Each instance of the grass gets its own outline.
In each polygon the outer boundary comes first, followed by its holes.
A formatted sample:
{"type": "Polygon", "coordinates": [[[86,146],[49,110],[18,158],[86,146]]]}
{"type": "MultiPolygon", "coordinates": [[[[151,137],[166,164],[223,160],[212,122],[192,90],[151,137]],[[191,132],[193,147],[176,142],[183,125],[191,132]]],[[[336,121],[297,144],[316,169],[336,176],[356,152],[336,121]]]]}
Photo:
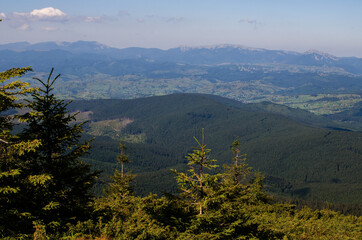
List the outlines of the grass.
{"type": "Polygon", "coordinates": [[[263,98],[256,101],[270,101],[274,103],[286,105],[293,108],[297,108],[307,110],[318,115],[324,115],[333,114],[347,110],[351,108],[355,104],[362,101],[362,96],[357,94],[320,94],[316,95],[301,95],[291,96],[271,95],[267,95],[263,98]]]}
{"type": "MultiPolygon", "coordinates": [[[[95,136],[107,136],[112,138],[113,139],[117,140],[121,138],[121,132],[126,126],[134,121],[135,120],[133,120],[129,118],[121,118],[123,119],[104,120],[102,121],[92,122],[89,124],[89,128],[88,133],[95,136]]],[[[142,141],[142,137],[138,136],[128,136],[127,134],[126,138],[130,140],[130,142],[132,142],[131,140],[138,142],[142,141]]],[[[142,134],[137,134],[140,135],[142,134]]]]}

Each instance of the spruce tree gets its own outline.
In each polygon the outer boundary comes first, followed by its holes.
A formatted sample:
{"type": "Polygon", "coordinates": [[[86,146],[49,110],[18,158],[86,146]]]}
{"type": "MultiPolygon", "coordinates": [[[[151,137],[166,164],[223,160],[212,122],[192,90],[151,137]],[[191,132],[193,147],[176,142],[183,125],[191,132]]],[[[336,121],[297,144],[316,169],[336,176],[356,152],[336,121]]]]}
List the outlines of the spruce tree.
{"type": "Polygon", "coordinates": [[[225,164],[224,167],[225,171],[222,176],[222,182],[221,186],[222,186],[220,190],[224,192],[223,196],[228,198],[230,200],[237,198],[244,195],[247,188],[250,187],[250,179],[252,175],[251,168],[247,166],[246,159],[246,154],[241,154],[239,147],[241,146],[238,140],[235,140],[232,144],[232,151],[234,155],[233,159],[233,163],[228,165],[225,164]]]}
{"type": "Polygon", "coordinates": [[[35,90],[34,88],[30,88],[28,83],[23,82],[19,80],[8,82],[11,78],[19,77],[32,70],[29,66],[25,68],[14,68],[0,73],[0,237],[7,236],[17,238],[24,228],[27,222],[32,219],[32,215],[24,206],[28,203],[24,201],[25,191],[29,185],[33,185],[37,183],[39,179],[28,171],[29,162],[20,160],[21,156],[28,152],[33,151],[40,145],[40,141],[35,139],[28,141],[18,138],[20,137],[11,133],[14,124],[20,116],[16,114],[17,110],[25,107],[24,102],[19,100],[35,90]]]}
{"type": "Polygon", "coordinates": [[[30,93],[35,90],[33,88],[29,88],[29,84],[18,80],[8,83],[4,82],[12,79],[10,78],[20,77],[27,72],[33,70],[29,67],[24,68],[14,68],[0,73],[0,143],[7,144],[10,140],[9,138],[13,135],[10,132],[14,124],[13,120],[16,118],[16,115],[10,116],[6,111],[23,108],[25,104],[19,101],[19,97],[24,96],[30,93]]]}
{"type": "Polygon", "coordinates": [[[240,154],[240,144],[238,140],[235,140],[232,144],[232,151],[234,155],[233,159],[233,163],[229,165],[224,165],[225,172],[222,175],[222,180],[220,190],[221,196],[225,199],[221,200],[226,202],[225,197],[229,201],[235,201],[239,203],[244,202],[248,203],[267,202],[269,199],[268,195],[263,191],[263,185],[262,183],[263,177],[258,173],[253,172],[251,166],[250,168],[246,162],[246,154],[240,154]]]}
{"type": "Polygon", "coordinates": [[[121,165],[121,170],[115,169],[114,175],[110,177],[112,181],[110,182],[105,190],[105,196],[96,200],[94,205],[95,207],[95,213],[104,224],[104,229],[108,229],[106,232],[116,238],[120,230],[121,232],[121,227],[134,213],[139,206],[139,198],[134,196],[134,187],[132,184],[134,180],[135,175],[128,172],[124,173],[124,164],[130,162],[129,156],[125,153],[126,147],[122,140],[120,146],[120,153],[117,157],[118,165],[121,165]],[[109,226],[114,226],[118,225],[119,229],[115,231],[115,228],[109,226]]]}
{"type": "Polygon", "coordinates": [[[125,152],[127,149],[123,141],[121,141],[120,144],[120,155],[117,156],[118,164],[122,165],[121,166],[121,177],[125,176],[124,175],[124,165],[125,163],[129,163],[130,161],[130,160],[126,154],[125,153],[125,152]]]}
{"type": "Polygon", "coordinates": [[[199,215],[202,215],[204,207],[206,204],[209,197],[213,194],[214,190],[213,186],[217,185],[219,176],[218,174],[212,175],[205,171],[219,167],[213,163],[217,161],[214,159],[210,159],[209,154],[211,151],[211,149],[207,149],[205,142],[204,129],[202,129],[202,139],[201,144],[194,136],[194,138],[198,145],[193,151],[186,156],[186,158],[188,161],[188,165],[190,169],[188,170],[189,174],[178,172],[175,170],[171,170],[178,176],[176,177],[179,187],[182,192],[183,197],[191,200],[194,204],[198,206],[199,215]]]}
{"type": "Polygon", "coordinates": [[[106,191],[107,196],[117,198],[119,200],[123,199],[128,196],[132,196],[134,192],[134,188],[132,185],[133,180],[134,182],[135,175],[132,174],[128,172],[124,174],[124,164],[127,163],[131,162],[131,161],[128,156],[125,152],[127,148],[126,147],[123,141],[121,141],[120,144],[120,153],[117,157],[118,165],[122,166],[121,167],[121,170],[116,169],[114,175],[111,177],[112,181],[109,185],[106,191]]]}
{"type": "MultiPolygon", "coordinates": [[[[180,239],[184,239],[188,238],[195,239],[247,239],[255,237],[258,239],[274,239],[269,237],[268,232],[260,231],[258,223],[250,221],[250,216],[248,212],[248,208],[249,204],[257,204],[261,203],[265,195],[262,191],[258,176],[255,180],[251,170],[246,163],[246,155],[240,155],[239,141],[235,141],[232,145],[232,150],[234,154],[233,163],[229,165],[224,165],[226,172],[221,174],[209,175],[205,179],[203,189],[208,190],[203,194],[204,198],[198,200],[202,200],[203,206],[207,207],[207,211],[201,213],[191,221],[190,225],[184,233],[182,233],[180,239]]],[[[190,176],[185,175],[180,178],[179,174],[178,181],[182,183],[182,188],[187,183],[192,183],[193,179],[189,179],[190,176]]],[[[187,187],[184,192],[189,195],[192,187],[187,187]]],[[[210,150],[205,151],[204,148],[200,148],[201,152],[209,152],[210,150]]],[[[200,147],[205,144],[199,144],[200,147]]],[[[195,187],[199,184],[193,184],[195,187]]],[[[189,156],[193,156],[191,153],[189,156]]],[[[195,179],[198,180],[197,176],[195,179]]]]}
{"type": "Polygon", "coordinates": [[[25,155],[26,159],[31,162],[30,169],[34,174],[46,178],[46,186],[34,186],[28,189],[29,203],[28,202],[29,210],[36,218],[39,223],[44,225],[49,229],[57,229],[65,226],[65,223],[80,220],[86,216],[88,205],[92,198],[90,191],[98,172],[92,172],[89,165],[82,162],[80,158],[86,154],[90,148],[89,141],[80,143],[83,123],[78,124],[74,123],[76,114],[69,114],[67,110],[67,105],[71,102],[66,102],[55,97],[52,91],[55,82],[60,75],[52,79],[53,69],[52,69],[47,80],[45,81],[35,78],[41,85],[40,90],[32,94],[33,99],[29,103],[30,112],[25,115],[23,119],[28,124],[27,128],[23,131],[22,136],[27,139],[37,139],[41,141],[41,146],[37,148],[37,151],[25,155]]]}

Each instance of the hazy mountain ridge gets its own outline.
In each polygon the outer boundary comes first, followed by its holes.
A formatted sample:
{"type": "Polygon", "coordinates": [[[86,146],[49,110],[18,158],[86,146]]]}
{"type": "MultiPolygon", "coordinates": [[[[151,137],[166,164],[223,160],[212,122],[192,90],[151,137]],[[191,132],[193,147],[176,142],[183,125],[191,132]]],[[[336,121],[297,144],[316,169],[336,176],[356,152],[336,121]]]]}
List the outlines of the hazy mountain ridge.
{"type": "Polygon", "coordinates": [[[136,59],[140,58],[154,61],[171,62],[202,65],[203,64],[231,64],[244,63],[255,64],[259,63],[288,64],[292,64],[312,66],[317,66],[340,67],[354,74],[362,74],[362,59],[353,57],[347,58],[341,58],[325,53],[313,50],[302,53],[279,50],[272,50],[246,47],[241,45],[230,45],[226,44],[210,46],[190,47],[185,46],[164,50],[153,48],[142,48],[134,47],[121,49],[109,47],[96,42],[82,41],[77,42],[48,42],[32,44],[24,42],[7,44],[0,45],[0,50],[10,50],[19,52],[30,51],[41,51],[62,50],[74,53],[88,53],[97,54],[110,57],[116,59],[136,59]]]}
{"type": "MultiPolygon", "coordinates": [[[[320,114],[331,114],[341,111],[346,111],[362,99],[362,75],[356,74],[362,71],[362,59],[354,58],[338,58],[329,54],[313,50],[302,53],[274,50],[259,49],[236,45],[223,45],[192,47],[182,47],[165,50],[158,49],[132,48],[121,49],[113,48],[94,42],[79,41],[77,42],[50,42],[31,44],[25,42],[0,45],[0,54],[6,57],[0,58],[0,71],[4,71],[13,67],[32,66],[35,71],[26,76],[27,80],[31,82],[33,76],[39,77],[46,76],[52,67],[63,76],[57,81],[56,94],[66,99],[127,98],[134,98],[175,93],[207,93],[227,97],[246,102],[272,101],[294,107],[311,110],[320,114]],[[331,103],[328,99],[332,99],[330,94],[341,101],[331,103]]],[[[350,118],[353,122],[354,129],[362,129],[361,123],[356,123],[356,118],[350,118]]]]}
{"type": "Polygon", "coordinates": [[[76,52],[87,52],[102,51],[106,51],[112,49],[112,48],[94,41],[88,41],[66,42],[55,42],[49,41],[51,42],[46,42],[36,43],[32,44],[28,42],[20,42],[4,44],[0,45],[0,50],[10,50],[19,52],[28,51],[43,51],[58,50],[62,50],[76,52]]]}

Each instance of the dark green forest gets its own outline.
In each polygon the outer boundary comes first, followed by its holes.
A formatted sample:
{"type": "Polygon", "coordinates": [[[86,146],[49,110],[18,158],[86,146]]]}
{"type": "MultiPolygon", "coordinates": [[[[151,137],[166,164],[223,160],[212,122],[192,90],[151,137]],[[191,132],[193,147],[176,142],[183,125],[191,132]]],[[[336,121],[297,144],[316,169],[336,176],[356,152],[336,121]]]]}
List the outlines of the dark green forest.
{"type": "Polygon", "coordinates": [[[212,96],[180,94],[132,100],[102,100],[69,102],[54,96],[54,84],[60,76],[53,74],[53,69],[47,78],[35,78],[39,85],[35,88],[17,78],[32,70],[31,68],[16,68],[0,73],[0,237],[4,239],[361,239],[362,218],[354,215],[344,215],[331,209],[328,205],[316,210],[306,207],[299,209],[294,204],[277,202],[265,189],[290,196],[310,197],[314,200],[328,199],[335,202],[355,204],[361,199],[360,180],[362,136],[360,132],[333,129],[329,122],[322,128],[320,119],[305,116],[299,121],[288,118],[288,111],[283,115],[272,113],[263,105],[245,105],[212,96]],[[102,186],[104,194],[96,196],[102,186]]]}
{"type": "Polygon", "coordinates": [[[312,201],[326,201],[343,204],[359,204],[361,197],[361,177],[360,177],[362,153],[362,133],[342,129],[335,123],[326,118],[303,111],[269,103],[245,104],[232,100],[209,95],[191,94],[176,94],[166,96],[145,98],[132,100],[102,100],[74,101],[68,106],[71,111],[80,111],[84,118],[91,121],[85,126],[85,136],[92,137],[97,136],[92,144],[93,149],[86,160],[112,174],[120,139],[127,141],[128,151],[133,160],[129,166],[137,176],[136,193],[144,196],[151,192],[160,194],[164,191],[175,192],[177,188],[169,168],[185,169],[185,156],[190,150],[190,139],[198,134],[201,128],[205,128],[205,137],[214,150],[212,155],[223,164],[228,164],[231,158],[230,143],[237,138],[240,142],[242,151],[248,154],[249,165],[265,174],[266,190],[274,194],[312,201]],[[124,126],[119,122],[128,118],[129,123],[124,126]]]}

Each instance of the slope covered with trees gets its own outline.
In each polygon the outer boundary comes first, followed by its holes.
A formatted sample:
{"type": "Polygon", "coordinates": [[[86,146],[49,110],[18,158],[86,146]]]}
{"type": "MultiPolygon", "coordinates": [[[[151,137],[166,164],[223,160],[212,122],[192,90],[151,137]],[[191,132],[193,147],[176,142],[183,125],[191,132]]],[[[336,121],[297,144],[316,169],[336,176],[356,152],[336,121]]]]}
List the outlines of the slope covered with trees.
{"type": "Polygon", "coordinates": [[[145,195],[149,192],[160,193],[164,190],[175,191],[176,187],[169,169],[182,169],[185,161],[184,157],[190,150],[189,141],[201,128],[205,128],[207,142],[214,148],[213,156],[223,164],[230,159],[229,143],[238,138],[243,152],[247,153],[251,166],[265,174],[269,190],[280,194],[307,199],[345,203],[358,203],[361,196],[361,179],[360,175],[362,154],[362,136],[360,132],[336,130],[330,129],[330,122],[303,111],[290,112],[284,107],[266,104],[243,104],[239,102],[213,96],[193,94],[177,94],[167,96],[128,100],[107,100],[75,101],[69,106],[72,111],[81,111],[90,122],[86,129],[86,133],[97,137],[93,143],[94,150],[87,157],[89,161],[111,172],[116,158],[119,139],[124,139],[129,148],[129,153],[133,160],[130,165],[134,172],[138,174],[136,192],[145,195]],[[285,110],[285,117],[279,114],[285,110]],[[122,126],[122,120],[128,123],[122,126]],[[292,114],[295,120],[289,118],[292,114]],[[149,181],[150,176],[154,181],[149,181]]]}
{"type": "Polygon", "coordinates": [[[89,142],[80,143],[83,123],[75,123],[75,115],[67,113],[68,104],[52,95],[52,86],[58,76],[52,79],[52,70],[46,82],[39,79],[43,87],[39,89],[32,89],[20,81],[8,83],[9,78],[22,75],[30,68],[13,69],[0,74],[1,131],[0,172],[0,237],[4,239],[283,239],[361,239],[362,218],[354,216],[345,216],[327,209],[313,211],[307,208],[300,210],[289,204],[272,204],[269,197],[263,190],[262,177],[246,165],[246,159],[241,150],[239,141],[234,141],[231,147],[231,163],[223,166],[224,170],[216,171],[218,162],[211,156],[211,150],[206,144],[204,131],[200,142],[196,137],[196,148],[188,153],[186,159],[188,174],[181,168],[174,170],[182,194],[168,194],[162,197],[153,194],[143,197],[135,196],[133,192],[134,176],[127,169],[125,173],[122,165],[129,162],[125,145],[122,141],[117,158],[121,166],[121,171],[116,170],[106,188],[105,196],[97,198],[91,197],[90,189],[98,172],[93,172],[79,159],[89,150],[89,142]],[[25,105],[15,101],[18,97],[31,93],[32,97],[26,106],[30,110],[22,115],[8,115],[25,105]],[[23,120],[26,124],[20,134],[13,134],[11,130],[14,124],[14,119],[23,120]]]}

